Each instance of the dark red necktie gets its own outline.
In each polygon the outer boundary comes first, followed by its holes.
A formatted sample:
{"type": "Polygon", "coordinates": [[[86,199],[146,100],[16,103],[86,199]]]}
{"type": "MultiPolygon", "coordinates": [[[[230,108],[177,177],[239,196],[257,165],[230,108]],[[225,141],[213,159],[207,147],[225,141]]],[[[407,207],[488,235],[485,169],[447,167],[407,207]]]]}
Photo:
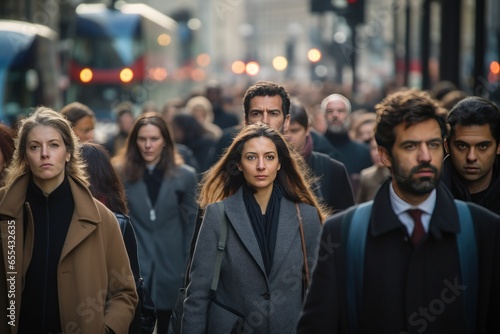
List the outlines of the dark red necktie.
{"type": "Polygon", "coordinates": [[[413,219],[415,224],[414,227],[413,232],[411,236],[412,243],[416,246],[425,234],[425,231],[421,220],[422,210],[418,209],[411,209],[407,211],[413,219]]]}

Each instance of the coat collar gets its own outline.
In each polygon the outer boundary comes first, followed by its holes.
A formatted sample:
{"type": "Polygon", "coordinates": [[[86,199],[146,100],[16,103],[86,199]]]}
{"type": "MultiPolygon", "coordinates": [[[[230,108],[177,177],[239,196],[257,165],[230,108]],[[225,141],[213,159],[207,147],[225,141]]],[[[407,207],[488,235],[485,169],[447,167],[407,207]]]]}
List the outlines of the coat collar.
{"type": "MultiPolygon", "coordinates": [[[[439,181],[437,188],[436,206],[430,220],[429,231],[436,239],[442,239],[442,233],[452,233],[457,234],[460,230],[460,226],[458,220],[458,213],[453,200],[452,196],[446,187],[439,181]]],[[[379,236],[396,229],[405,228],[392,209],[390,201],[389,190],[391,179],[388,179],[381,187],[375,196],[373,208],[371,225],[370,230],[373,236],[379,236]]]]}
{"type": "MultiPolygon", "coordinates": [[[[27,172],[16,179],[9,188],[6,189],[3,197],[0,201],[0,212],[5,216],[13,218],[21,217],[23,207],[26,197],[26,191],[31,176],[31,172],[27,172]]],[[[80,220],[96,224],[100,222],[101,219],[96,205],[88,188],[79,181],[68,176],[68,180],[75,203],[75,215],[80,220]]]]}
{"type": "MultiPolygon", "coordinates": [[[[243,193],[241,187],[234,195],[229,197],[224,200],[225,206],[225,211],[231,225],[242,242],[254,259],[262,271],[263,275],[266,273],[260,249],[249,219],[243,199],[243,193]]],[[[278,227],[273,262],[270,277],[277,273],[281,264],[285,259],[288,252],[299,232],[299,223],[294,203],[283,197],[280,204],[280,215],[278,223],[278,227]]]]}

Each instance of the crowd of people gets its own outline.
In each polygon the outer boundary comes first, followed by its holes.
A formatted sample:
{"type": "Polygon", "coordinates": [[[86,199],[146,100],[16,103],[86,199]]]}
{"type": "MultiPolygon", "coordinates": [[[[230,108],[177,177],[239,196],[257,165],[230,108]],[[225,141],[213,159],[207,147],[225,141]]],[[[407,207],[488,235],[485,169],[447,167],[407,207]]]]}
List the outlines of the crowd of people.
{"type": "Polygon", "coordinates": [[[183,317],[179,321],[183,333],[498,333],[496,315],[500,313],[500,109],[487,99],[468,95],[443,82],[430,91],[402,88],[389,93],[372,108],[359,108],[345,95],[327,91],[317,102],[302,98],[278,83],[262,80],[248,87],[242,97],[240,114],[224,110],[223,87],[209,84],[204,94],[195,94],[184,100],[169,101],[162,107],[149,102],[138,112],[131,103],[120,103],[115,109],[117,132],[101,143],[94,142],[95,115],[89,107],[75,101],[57,111],[41,106],[16,126],[17,132],[0,123],[0,217],[2,261],[0,268],[0,333],[36,333],[142,333],[140,281],[156,306],[156,334],[172,333],[171,316],[180,288],[186,288],[183,317]]]}

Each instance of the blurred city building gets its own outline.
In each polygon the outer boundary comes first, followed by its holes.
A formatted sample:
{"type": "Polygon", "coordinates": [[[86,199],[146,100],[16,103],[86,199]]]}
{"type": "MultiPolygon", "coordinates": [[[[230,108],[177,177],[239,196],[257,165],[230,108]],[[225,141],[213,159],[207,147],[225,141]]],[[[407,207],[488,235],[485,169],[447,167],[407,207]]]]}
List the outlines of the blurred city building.
{"type": "MultiPolygon", "coordinates": [[[[177,25],[172,37],[175,42],[175,82],[184,82],[175,89],[159,83],[164,90],[154,97],[160,105],[173,96],[185,99],[195,92],[201,92],[209,81],[215,79],[232,91],[244,89],[250,83],[260,79],[279,81],[294,87],[319,83],[352,96],[356,105],[369,105],[394,88],[405,86],[430,89],[439,81],[448,80],[469,94],[483,96],[498,101],[500,70],[500,2],[491,0],[253,0],[155,0],[131,1],[127,3],[142,3],[175,20],[177,25]]],[[[71,51],[75,41],[73,37],[77,6],[83,2],[79,0],[2,0],[0,4],[0,19],[13,19],[45,25],[58,33],[59,41],[57,48],[60,69],[54,74],[60,76],[57,87],[61,90],[64,102],[78,95],[71,94],[72,79],[69,70],[71,51]]],[[[107,1],[89,0],[85,3],[111,3],[107,1]]],[[[161,75],[159,70],[145,75],[161,75]]]]}

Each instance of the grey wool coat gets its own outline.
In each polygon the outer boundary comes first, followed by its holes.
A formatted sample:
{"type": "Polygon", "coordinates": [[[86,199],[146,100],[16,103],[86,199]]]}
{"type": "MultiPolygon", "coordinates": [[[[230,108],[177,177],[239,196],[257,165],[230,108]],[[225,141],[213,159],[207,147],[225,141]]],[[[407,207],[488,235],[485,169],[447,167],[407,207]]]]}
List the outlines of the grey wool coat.
{"type": "MultiPolygon", "coordinates": [[[[213,273],[222,218],[218,206],[214,204],[207,206],[193,256],[187,295],[184,305],[183,333],[230,333],[234,328],[239,327],[238,333],[294,333],[296,328],[303,303],[303,281],[302,277],[304,260],[299,229],[299,221],[294,203],[283,197],[281,201],[276,243],[271,272],[267,277],[262,257],[243,199],[241,187],[237,193],[223,201],[228,223],[227,239],[216,296],[217,303],[212,302],[209,296],[213,273]]],[[[316,261],[318,251],[321,228],[320,219],[316,209],[310,205],[299,204],[303,223],[307,257],[310,270],[316,261]]]]}
{"type": "Polygon", "coordinates": [[[150,210],[147,199],[148,193],[146,185],[142,180],[132,183],[125,182],[126,195],[128,200],[131,221],[135,230],[138,246],[138,255],[141,273],[152,297],[158,309],[167,310],[172,308],[177,296],[179,288],[183,287],[184,275],[189,254],[189,248],[197,212],[197,207],[194,196],[197,182],[194,169],[183,164],[174,176],[165,176],[161,185],[155,206],[156,218],[155,222],[150,219],[150,210]]]}

